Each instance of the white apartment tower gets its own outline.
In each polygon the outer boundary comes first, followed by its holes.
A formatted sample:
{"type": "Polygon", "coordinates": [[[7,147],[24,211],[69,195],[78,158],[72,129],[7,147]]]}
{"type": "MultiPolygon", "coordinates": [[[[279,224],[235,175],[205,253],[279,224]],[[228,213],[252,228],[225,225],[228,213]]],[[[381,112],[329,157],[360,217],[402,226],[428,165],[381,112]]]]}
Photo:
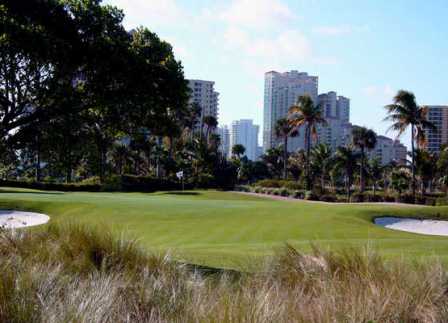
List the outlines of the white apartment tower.
{"type": "Polygon", "coordinates": [[[400,141],[389,138],[385,136],[379,135],[377,138],[377,142],[375,148],[367,152],[370,159],[376,158],[380,161],[381,165],[387,165],[393,161],[399,164],[404,165],[406,164],[407,154],[407,148],[400,141]]]}
{"type": "MultiPolygon", "coordinates": [[[[278,119],[287,117],[289,107],[297,102],[298,97],[307,94],[317,103],[318,89],[318,76],[311,76],[306,73],[293,70],[293,71],[282,73],[272,71],[265,73],[264,104],[263,146],[264,151],[273,147],[277,146],[279,142],[275,135],[275,125],[278,119]]],[[[304,137],[302,129],[299,136],[289,140],[288,145],[288,151],[296,151],[297,149],[304,148],[304,137]]]]}
{"type": "Polygon", "coordinates": [[[218,127],[217,132],[217,133],[220,137],[220,145],[219,149],[225,158],[229,158],[230,156],[229,152],[230,152],[231,147],[230,146],[230,133],[229,129],[227,125],[223,125],[222,127],[218,127]]]}
{"type": "Polygon", "coordinates": [[[258,147],[258,140],[259,126],[253,124],[253,120],[247,119],[240,119],[242,120],[233,121],[231,126],[230,137],[230,144],[229,151],[231,152],[232,147],[237,144],[242,144],[245,148],[245,155],[248,159],[252,160],[256,160],[259,156],[258,147]]]}
{"type": "Polygon", "coordinates": [[[334,151],[340,146],[346,145],[346,131],[348,126],[351,129],[349,122],[350,110],[350,101],[348,98],[341,96],[337,96],[336,92],[331,91],[331,92],[326,93],[318,95],[318,103],[321,108],[323,116],[327,122],[327,125],[318,127],[318,142],[326,144],[334,151]]]}
{"type": "Polygon", "coordinates": [[[448,105],[433,105],[431,106],[427,106],[428,110],[427,119],[435,125],[437,129],[435,130],[426,130],[427,147],[425,148],[429,151],[435,153],[440,153],[441,147],[444,145],[448,144],[448,105]]]}
{"type": "Polygon", "coordinates": [[[218,102],[219,93],[214,90],[214,81],[194,80],[188,80],[191,93],[190,102],[198,103],[201,107],[201,114],[200,123],[199,127],[202,127],[202,121],[205,116],[212,116],[218,119],[218,102]]]}

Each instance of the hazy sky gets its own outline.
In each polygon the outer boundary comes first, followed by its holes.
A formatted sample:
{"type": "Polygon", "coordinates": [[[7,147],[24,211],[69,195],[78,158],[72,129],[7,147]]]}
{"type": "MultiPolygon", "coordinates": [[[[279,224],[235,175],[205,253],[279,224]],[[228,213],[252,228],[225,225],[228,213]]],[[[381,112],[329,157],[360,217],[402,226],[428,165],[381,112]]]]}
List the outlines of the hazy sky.
{"type": "MultiPolygon", "coordinates": [[[[397,89],[413,90],[420,104],[448,104],[448,0],[234,0],[220,1],[192,0],[109,0],[105,2],[123,9],[126,15],[124,23],[127,29],[142,25],[147,27],[172,44],[177,58],[183,62],[186,77],[216,81],[215,88],[220,93],[219,124],[229,124],[233,119],[252,118],[258,124],[262,125],[263,111],[263,90],[264,72],[271,70],[284,71],[295,69],[319,76],[319,92],[335,91],[351,99],[351,122],[370,127],[384,135],[389,125],[382,121],[385,116],[384,105],[390,102],[397,89]]],[[[403,141],[409,143],[407,136],[403,141]]]]}

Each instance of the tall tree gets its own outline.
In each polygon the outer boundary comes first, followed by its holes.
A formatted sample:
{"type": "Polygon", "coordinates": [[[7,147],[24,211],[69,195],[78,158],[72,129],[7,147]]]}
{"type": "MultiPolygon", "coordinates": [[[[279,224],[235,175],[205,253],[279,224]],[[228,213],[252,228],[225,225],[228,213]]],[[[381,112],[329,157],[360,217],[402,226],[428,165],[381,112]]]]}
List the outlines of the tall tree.
{"type": "Polygon", "coordinates": [[[340,169],[344,172],[345,176],[345,182],[347,195],[347,199],[350,200],[351,192],[351,187],[353,183],[354,172],[356,168],[359,156],[350,145],[346,147],[339,147],[335,154],[335,162],[334,166],[340,169]]]}
{"type": "Polygon", "coordinates": [[[207,144],[209,141],[209,137],[211,132],[217,127],[218,123],[217,119],[213,116],[209,115],[210,116],[204,116],[203,121],[203,123],[206,127],[206,138],[207,144]]]}
{"type": "Polygon", "coordinates": [[[287,118],[282,118],[277,121],[275,127],[275,133],[276,137],[283,140],[283,177],[286,181],[288,173],[288,137],[296,137],[298,134],[297,128],[292,125],[287,118]]]}
{"type": "Polygon", "coordinates": [[[328,172],[329,172],[332,161],[331,155],[331,151],[328,145],[323,144],[319,144],[313,148],[311,155],[312,163],[313,168],[315,173],[320,176],[320,183],[322,191],[326,190],[325,189],[325,181],[328,176],[328,172]]]}
{"type": "Polygon", "coordinates": [[[353,145],[360,149],[361,157],[360,164],[360,191],[362,194],[365,190],[365,175],[366,171],[365,167],[366,153],[366,149],[369,150],[373,149],[376,145],[377,137],[376,133],[372,130],[364,127],[354,126],[352,130],[353,145]]]}
{"type": "Polygon", "coordinates": [[[411,145],[412,189],[413,197],[415,201],[416,187],[415,149],[415,144],[420,147],[424,146],[426,142],[425,133],[425,129],[436,129],[435,125],[427,120],[427,113],[428,109],[417,104],[415,96],[412,92],[400,90],[395,96],[392,104],[387,105],[386,108],[388,115],[385,120],[393,122],[393,123],[389,130],[398,131],[398,137],[402,135],[409,126],[411,127],[411,145]]]}
{"type": "Polygon", "coordinates": [[[298,129],[304,126],[305,130],[305,147],[307,159],[306,164],[306,183],[307,191],[311,189],[310,159],[311,141],[312,138],[317,138],[317,127],[319,124],[323,125],[327,123],[322,114],[321,108],[315,105],[309,95],[299,96],[296,105],[290,106],[288,113],[288,118],[292,126],[298,129]]]}
{"type": "Polygon", "coordinates": [[[232,151],[231,151],[233,156],[235,156],[239,159],[244,155],[245,151],[246,150],[244,146],[240,144],[237,144],[232,147],[232,151]]]}

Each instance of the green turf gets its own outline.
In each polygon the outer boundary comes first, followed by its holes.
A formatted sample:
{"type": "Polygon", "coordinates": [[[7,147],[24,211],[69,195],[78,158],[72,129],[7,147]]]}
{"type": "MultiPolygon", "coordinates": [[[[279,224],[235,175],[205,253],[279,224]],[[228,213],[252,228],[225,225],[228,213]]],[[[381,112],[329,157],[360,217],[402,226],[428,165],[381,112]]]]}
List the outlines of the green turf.
{"type": "Polygon", "coordinates": [[[193,262],[213,266],[238,268],[259,260],[260,256],[269,255],[274,250],[287,242],[308,251],[312,244],[328,248],[354,247],[365,246],[376,249],[388,256],[402,256],[416,258],[424,256],[438,256],[448,262],[448,237],[428,236],[395,231],[377,227],[371,221],[376,216],[391,215],[395,216],[434,217],[448,218],[448,207],[410,207],[375,205],[325,205],[294,201],[277,201],[234,193],[227,193],[212,191],[198,191],[182,195],[170,193],[71,193],[47,192],[1,188],[0,193],[0,208],[32,210],[49,214],[52,222],[67,222],[80,221],[111,228],[137,238],[144,245],[154,250],[170,250],[177,257],[193,262]]]}

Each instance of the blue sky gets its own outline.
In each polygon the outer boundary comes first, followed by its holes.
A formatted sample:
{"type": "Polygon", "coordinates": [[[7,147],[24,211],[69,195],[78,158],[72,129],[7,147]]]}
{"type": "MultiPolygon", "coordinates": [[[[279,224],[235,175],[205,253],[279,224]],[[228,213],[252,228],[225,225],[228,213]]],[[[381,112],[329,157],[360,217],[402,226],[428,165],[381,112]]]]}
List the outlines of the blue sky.
{"type": "MultiPolygon", "coordinates": [[[[264,72],[271,70],[284,71],[294,69],[319,76],[319,92],[335,91],[351,99],[351,119],[353,123],[370,127],[384,135],[389,125],[381,120],[385,117],[384,105],[390,102],[397,89],[406,89],[415,92],[419,104],[448,104],[448,0],[338,0],[230,0],[224,1],[186,0],[108,0],[105,2],[123,9],[126,15],[124,23],[128,29],[144,25],[172,44],[176,55],[183,63],[186,77],[216,81],[215,87],[220,93],[220,124],[228,124],[234,119],[251,118],[258,124],[262,125],[264,72]]],[[[407,135],[402,141],[408,145],[409,140],[407,135]]]]}

